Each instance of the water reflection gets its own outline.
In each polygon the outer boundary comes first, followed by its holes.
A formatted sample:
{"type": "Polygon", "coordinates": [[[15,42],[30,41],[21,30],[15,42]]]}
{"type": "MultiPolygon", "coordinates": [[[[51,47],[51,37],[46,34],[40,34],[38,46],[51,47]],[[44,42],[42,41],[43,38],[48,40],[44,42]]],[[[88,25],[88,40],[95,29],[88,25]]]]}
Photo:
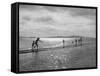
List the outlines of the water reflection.
{"type": "Polygon", "coordinates": [[[34,70],[35,69],[37,69],[39,61],[38,63],[39,60],[37,59],[39,59],[38,52],[34,52],[36,53],[32,52],[32,54],[33,62],[32,62],[34,70]]]}
{"type": "Polygon", "coordinates": [[[32,70],[45,70],[50,69],[48,70],[53,69],[60,69],[68,67],[69,57],[66,55],[56,55],[52,53],[50,54],[48,54],[48,56],[44,54],[41,54],[45,51],[41,52],[36,52],[32,53],[32,56],[33,60],[31,64],[32,64],[32,70]]]}
{"type": "Polygon", "coordinates": [[[45,49],[41,49],[41,51],[39,48],[39,52],[33,52],[21,53],[20,56],[20,71],[29,71],[42,70],[63,69],[83,67],[95,65],[95,44],[85,43],[81,45],[83,46],[82,47],[78,46],[76,47],[72,46],[74,47],[56,48],[50,48],[43,50],[45,49]]]}

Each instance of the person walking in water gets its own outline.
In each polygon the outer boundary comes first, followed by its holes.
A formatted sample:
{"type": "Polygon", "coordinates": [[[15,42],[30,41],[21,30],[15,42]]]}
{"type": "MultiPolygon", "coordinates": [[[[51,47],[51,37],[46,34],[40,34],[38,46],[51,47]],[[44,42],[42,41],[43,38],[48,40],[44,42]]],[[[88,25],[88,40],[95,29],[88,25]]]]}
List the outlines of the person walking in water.
{"type": "Polygon", "coordinates": [[[77,39],[75,39],[75,46],[77,46],[77,39]]]}
{"type": "Polygon", "coordinates": [[[37,49],[38,52],[38,43],[40,40],[40,38],[38,37],[35,42],[37,49]]]}
{"type": "Polygon", "coordinates": [[[82,47],[82,37],[80,37],[80,44],[82,47]]]}
{"type": "Polygon", "coordinates": [[[65,40],[63,38],[63,49],[65,46],[65,40]]]}

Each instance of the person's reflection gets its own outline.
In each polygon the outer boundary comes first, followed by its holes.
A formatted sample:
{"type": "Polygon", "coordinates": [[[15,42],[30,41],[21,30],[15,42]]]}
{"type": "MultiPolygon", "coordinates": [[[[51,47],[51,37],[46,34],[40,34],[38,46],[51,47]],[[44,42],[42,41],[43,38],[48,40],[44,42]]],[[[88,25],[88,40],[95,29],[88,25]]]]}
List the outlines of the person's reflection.
{"type": "Polygon", "coordinates": [[[33,61],[32,63],[34,71],[35,70],[37,70],[39,65],[39,56],[38,52],[34,52],[34,54],[32,51],[32,55],[33,61]]]}

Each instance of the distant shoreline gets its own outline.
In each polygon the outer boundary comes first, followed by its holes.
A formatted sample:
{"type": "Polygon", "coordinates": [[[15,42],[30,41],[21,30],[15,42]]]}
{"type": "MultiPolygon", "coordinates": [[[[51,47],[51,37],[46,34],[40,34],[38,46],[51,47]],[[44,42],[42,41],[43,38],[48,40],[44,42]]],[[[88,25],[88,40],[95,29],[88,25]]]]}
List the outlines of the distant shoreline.
{"type": "MultiPolygon", "coordinates": [[[[51,37],[39,37],[42,38],[80,38],[78,37],[87,38],[94,38],[95,40],[95,37],[91,37],[79,36],[53,36],[51,37]]],[[[38,38],[36,37],[30,37],[18,36],[21,38],[38,38]]]]}

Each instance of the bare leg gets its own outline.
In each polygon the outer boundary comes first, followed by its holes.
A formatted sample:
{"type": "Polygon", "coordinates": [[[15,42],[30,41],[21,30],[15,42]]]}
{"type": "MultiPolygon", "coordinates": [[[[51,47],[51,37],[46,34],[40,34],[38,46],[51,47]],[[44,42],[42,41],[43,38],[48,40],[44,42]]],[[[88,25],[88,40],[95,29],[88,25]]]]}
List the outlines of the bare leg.
{"type": "Polygon", "coordinates": [[[64,42],[63,44],[63,49],[64,47],[64,42]]]}
{"type": "Polygon", "coordinates": [[[32,46],[32,52],[34,52],[34,46],[32,46]]]}
{"type": "Polygon", "coordinates": [[[38,44],[36,44],[36,52],[38,52],[38,44]]]}

